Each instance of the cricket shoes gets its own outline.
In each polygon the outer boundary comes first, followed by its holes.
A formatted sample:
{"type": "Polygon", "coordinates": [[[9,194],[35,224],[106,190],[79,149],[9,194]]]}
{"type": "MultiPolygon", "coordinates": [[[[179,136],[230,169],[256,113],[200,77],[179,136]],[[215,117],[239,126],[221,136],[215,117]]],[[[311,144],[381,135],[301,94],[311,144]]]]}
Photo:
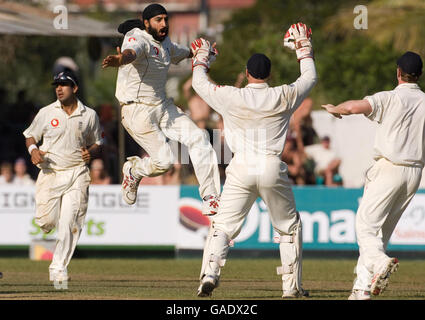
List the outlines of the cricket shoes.
{"type": "Polygon", "coordinates": [[[122,192],[122,196],[124,200],[127,204],[132,205],[136,202],[137,196],[138,187],[140,182],[142,178],[141,177],[139,178],[132,174],[131,170],[132,168],[132,162],[131,160],[124,162],[122,173],[123,171],[122,192]]]}
{"type": "Polygon", "coordinates": [[[370,291],[361,290],[357,289],[353,289],[349,297],[348,296],[348,300],[371,300],[371,296],[370,291]]]}
{"type": "Polygon", "coordinates": [[[309,297],[309,292],[303,289],[299,290],[301,291],[297,290],[283,291],[282,299],[283,298],[296,298],[309,297]]]}
{"type": "Polygon", "coordinates": [[[67,272],[61,271],[49,271],[49,281],[58,282],[69,281],[72,279],[68,276],[67,272]]]}
{"type": "Polygon", "coordinates": [[[197,293],[198,297],[209,297],[212,295],[212,291],[217,287],[218,287],[218,281],[217,277],[209,275],[205,275],[201,280],[201,282],[197,293]]]}
{"type": "Polygon", "coordinates": [[[219,203],[220,199],[219,196],[215,195],[208,195],[203,198],[202,214],[206,216],[212,216],[218,213],[219,203]]]}
{"type": "Polygon", "coordinates": [[[389,281],[389,277],[390,277],[392,273],[396,272],[399,266],[398,259],[396,258],[389,258],[384,265],[380,268],[378,272],[375,273],[372,279],[371,286],[371,293],[376,296],[380,294],[385,290],[388,285],[389,281]]]}

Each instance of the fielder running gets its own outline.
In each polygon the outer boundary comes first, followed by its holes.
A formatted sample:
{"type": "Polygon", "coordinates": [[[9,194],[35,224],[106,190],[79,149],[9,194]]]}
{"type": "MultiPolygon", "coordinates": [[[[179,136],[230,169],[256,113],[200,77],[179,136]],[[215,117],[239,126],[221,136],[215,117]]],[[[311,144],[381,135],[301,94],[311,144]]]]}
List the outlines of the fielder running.
{"type": "Polygon", "coordinates": [[[218,213],[212,217],[212,223],[205,245],[198,292],[198,296],[203,297],[210,296],[214,288],[218,286],[221,268],[224,264],[229,248],[229,244],[240,232],[245,218],[257,197],[261,197],[267,205],[274,230],[279,234],[279,246],[282,266],[277,268],[278,274],[282,275],[283,297],[299,297],[306,296],[307,292],[303,290],[301,282],[302,274],[302,224],[297,211],[286,164],[279,159],[284,147],[290,118],[293,113],[310,92],[317,80],[310,35],[311,31],[302,22],[290,27],[284,39],[284,45],[296,51],[302,75],[292,84],[275,87],[269,87],[267,83],[272,63],[264,54],[254,54],[248,61],[246,71],[248,85],[244,88],[215,85],[208,80],[207,74],[211,60],[210,45],[205,39],[197,39],[191,44],[194,50],[193,67],[193,88],[209,105],[223,117],[225,138],[234,156],[226,170],[226,179],[221,197],[218,213]]]}
{"type": "Polygon", "coordinates": [[[118,72],[116,91],[116,96],[122,107],[122,124],[135,141],[148,153],[150,157],[141,158],[136,156],[129,157],[123,167],[123,180],[122,187],[124,200],[130,205],[136,203],[138,185],[143,177],[151,177],[161,175],[170,169],[175,162],[171,148],[167,142],[167,138],[177,141],[187,146],[200,187],[199,192],[204,201],[203,206],[203,214],[210,215],[216,214],[220,189],[220,180],[217,162],[217,157],[204,131],[197,127],[184,112],[174,105],[173,100],[166,97],[165,87],[170,63],[177,64],[183,59],[192,57],[191,49],[171,42],[168,36],[168,14],[164,7],[158,4],[151,4],[143,12],[143,21],[131,20],[121,25],[119,29],[125,34],[121,49],[117,48],[118,54],[106,57],[103,62],[103,68],[110,67],[119,67],[118,72]]]}
{"type": "Polygon", "coordinates": [[[387,285],[390,275],[398,269],[398,259],[387,256],[385,252],[389,240],[398,221],[418,189],[425,160],[425,94],[419,87],[417,82],[422,72],[422,61],[419,55],[412,52],[407,52],[397,60],[397,73],[398,85],[394,90],[380,92],[360,100],[347,101],[337,106],[329,105],[321,106],[340,119],[342,115],[363,114],[369,119],[378,123],[374,145],[374,165],[367,171],[363,197],[359,206],[356,217],[356,233],[360,254],[355,271],[357,275],[349,300],[369,300],[371,295],[378,295],[383,292],[387,285]]]}
{"type": "Polygon", "coordinates": [[[52,262],[49,267],[49,280],[61,282],[68,280],[67,267],[73,254],[83,226],[88,204],[88,191],[90,180],[88,164],[93,154],[98,152],[102,142],[98,117],[95,111],[82,104],[76,96],[78,85],[76,77],[72,73],[66,72],[56,75],[52,84],[56,86],[55,92],[58,100],[40,110],[29,127],[23,133],[26,139],[26,145],[31,156],[32,163],[41,169],[37,178],[35,199],[36,205],[36,214],[35,221],[46,234],[57,227],[57,240],[52,262]],[[37,143],[43,139],[42,145],[38,148],[37,143]]]}

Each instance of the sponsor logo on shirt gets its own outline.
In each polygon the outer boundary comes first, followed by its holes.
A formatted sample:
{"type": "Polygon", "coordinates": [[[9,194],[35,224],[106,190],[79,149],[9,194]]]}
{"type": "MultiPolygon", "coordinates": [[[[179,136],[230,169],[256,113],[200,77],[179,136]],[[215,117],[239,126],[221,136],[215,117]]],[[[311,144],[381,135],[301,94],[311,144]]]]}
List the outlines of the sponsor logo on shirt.
{"type": "Polygon", "coordinates": [[[132,37],[130,37],[128,41],[128,42],[135,41],[136,41],[136,38],[132,37]]]}

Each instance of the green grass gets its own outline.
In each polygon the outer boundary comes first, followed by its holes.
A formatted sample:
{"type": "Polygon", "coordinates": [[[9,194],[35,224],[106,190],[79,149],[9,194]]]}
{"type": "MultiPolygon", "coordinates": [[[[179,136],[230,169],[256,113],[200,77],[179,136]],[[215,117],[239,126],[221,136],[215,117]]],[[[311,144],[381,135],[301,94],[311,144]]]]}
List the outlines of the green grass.
{"type": "MultiPolygon", "coordinates": [[[[56,290],[48,278],[48,261],[32,261],[22,258],[0,258],[0,269],[3,273],[3,279],[0,279],[0,299],[11,299],[24,300],[37,299],[46,300],[51,299],[60,300],[64,299],[93,300],[103,299],[114,300],[124,299],[183,300],[199,299],[196,295],[201,259],[73,259],[69,267],[69,273],[72,279],[68,284],[68,290],[56,290]]],[[[268,300],[281,299],[281,281],[275,270],[280,263],[278,259],[266,258],[264,259],[229,259],[222,271],[220,287],[215,290],[212,299],[239,300],[268,300]]],[[[303,259],[303,287],[310,291],[310,299],[346,300],[350,292],[354,276],[353,271],[356,261],[352,259],[303,259]]],[[[396,300],[425,299],[425,260],[401,260],[399,271],[391,277],[390,284],[384,294],[375,299],[392,299],[396,300]]]]}

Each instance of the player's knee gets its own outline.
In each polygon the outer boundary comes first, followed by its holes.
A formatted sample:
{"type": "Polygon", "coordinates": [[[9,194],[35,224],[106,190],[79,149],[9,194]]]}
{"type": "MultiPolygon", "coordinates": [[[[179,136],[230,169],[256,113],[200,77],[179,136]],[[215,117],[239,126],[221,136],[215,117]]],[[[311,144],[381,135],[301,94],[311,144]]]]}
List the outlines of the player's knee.
{"type": "Polygon", "coordinates": [[[224,222],[220,223],[219,221],[217,224],[216,219],[218,217],[215,217],[214,222],[214,228],[215,230],[219,230],[225,234],[226,234],[229,239],[233,239],[237,237],[241,231],[241,226],[239,226],[239,224],[224,222]]]}
{"type": "Polygon", "coordinates": [[[35,222],[40,228],[44,233],[48,233],[55,228],[55,221],[52,220],[54,219],[49,219],[45,217],[41,217],[43,218],[35,218],[35,222]]]}
{"type": "Polygon", "coordinates": [[[40,228],[44,233],[48,233],[55,228],[57,221],[57,212],[50,207],[51,206],[41,205],[37,205],[37,212],[36,216],[34,220],[35,224],[39,226],[40,228]],[[47,212],[49,213],[44,213],[47,212]]]}
{"type": "Polygon", "coordinates": [[[158,174],[162,174],[166,172],[172,168],[173,166],[173,161],[170,159],[164,159],[166,160],[155,161],[154,164],[155,168],[155,172],[158,174]]]}

